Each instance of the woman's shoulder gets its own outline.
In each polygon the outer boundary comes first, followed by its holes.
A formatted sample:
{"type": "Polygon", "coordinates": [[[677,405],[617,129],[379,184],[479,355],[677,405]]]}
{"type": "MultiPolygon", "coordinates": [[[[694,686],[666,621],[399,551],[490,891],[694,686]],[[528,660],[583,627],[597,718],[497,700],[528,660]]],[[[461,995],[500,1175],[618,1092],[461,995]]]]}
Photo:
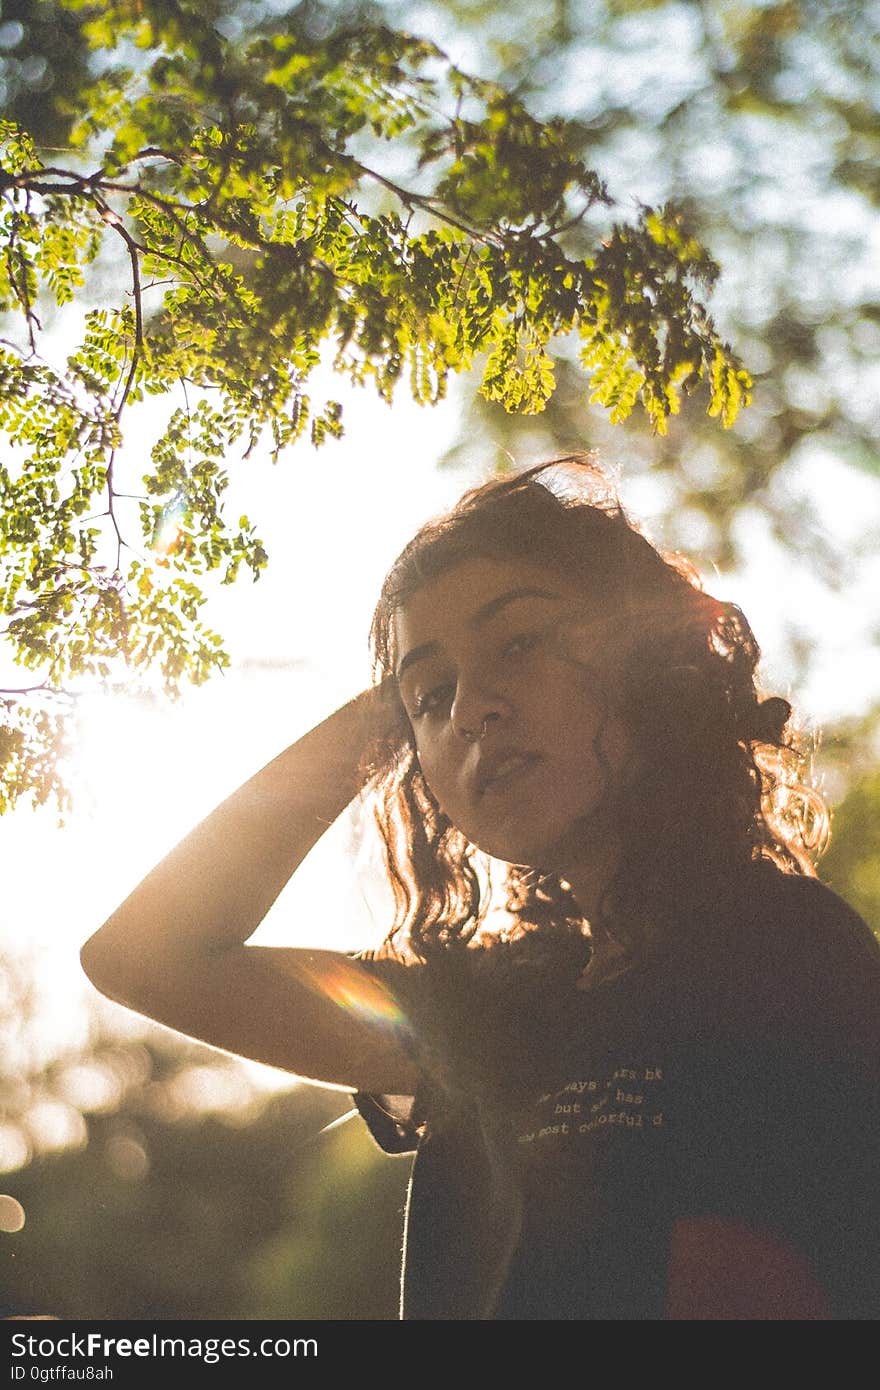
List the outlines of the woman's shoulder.
{"type": "Polygon", "coordinates": [[[365,948],[348,952],[348,958],[358,966],[363,976],[384,995],[405,1015],[418,1011],[420,1001],[425,995],[427,987],[426,963],[404,945],[388,940],[377,947],[365,948]]]}
{"type": "Polygon", "coordinates": [[[856,1044],[880,1048],[880,943],[862,917],[828,885],[814,877],[784,872],[771,863],[762,863],[741,880],[729,904],[726,939],[756,983],[757,988],[772,995],[780,1011],[803,1026],[813,1036],[821,1035],[841,1046],[856,1044]]]}
{"type": "Polygon", "coordinates": [[[493,1084],[529,1074],[536,1048],[559,1036],[582,1012],[583,998],[574,987],[589,955],[589,945],[581,932],[512,931],[510,935],[486,935],[432,952],[426,960],[415,960],[388,945],[373,952],[362,962],[394,995],[411,1029],[414,1053],[429,1080],[451,1095],[486,1097],[493,1084]]]}
{"type": "Polygon", "coordinates": [[[439,992],[447,988],[480,990],[515,989],[520,982],[534,989],[535,980],[574,979],[589,959],[589,942],[584,932],[566,924],[552,930],[534,928],[512,922],[510,930],[481,932],[469,941],[453,942],[425,957],[418,956],[406,943],[392,939],[373,949],[355,952],[350,955],[379,978],[390,982],[399,981],[402,988],[439,992]]]}
{"type": "Polygon", "coordinates": [[[830,886],[816,877],[782,871],[774,864],[764,861],[753,866],[752,871],[740,879],[732,910],[740,915],[741,928],[751,936],[761,936],[785,949],[795,947],[807,955],[832,952],[836,958],[851,956],[853,961],[880,962],[880,942],[858,912],[830,886]]]}

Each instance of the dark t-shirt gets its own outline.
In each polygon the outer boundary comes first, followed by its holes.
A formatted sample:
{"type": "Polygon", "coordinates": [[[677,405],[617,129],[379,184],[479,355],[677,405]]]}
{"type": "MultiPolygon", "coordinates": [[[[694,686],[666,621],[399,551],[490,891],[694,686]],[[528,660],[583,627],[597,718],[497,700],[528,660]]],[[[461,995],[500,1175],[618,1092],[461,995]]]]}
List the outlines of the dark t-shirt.
{"type": "Polygon", "coordinates": [[[532,935],[510,943],[450,952],[423,965],[376,958],[366,962],[398,1000],[425,1083],[415,1099],[358,1096],[359,1107],[381,1147],[393,1153],[417,1147],[407,1210],[402,1316],[409,1318],[655,1319],[663,1317],[670,1233],[676,1219],[716,1215],[773,1235],[808,1259],[840,1319],[877,1316],[880,1253],[877,1158],[880,1147],[880,948],[859,916],[818,881],[785,875],[765,864],[728,879],[687,909],[665,947],[619,977],[582,987],[587,948],[580,937],[532,935]]]}

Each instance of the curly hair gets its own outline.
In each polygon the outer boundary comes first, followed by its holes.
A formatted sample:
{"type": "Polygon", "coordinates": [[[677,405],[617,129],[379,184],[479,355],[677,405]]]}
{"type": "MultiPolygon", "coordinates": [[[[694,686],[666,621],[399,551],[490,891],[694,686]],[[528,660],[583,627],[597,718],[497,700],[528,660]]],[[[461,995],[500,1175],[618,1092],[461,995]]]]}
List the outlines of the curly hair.
{"type": "MultiPolygon", "coordinates": [[[[424,526],[403,550],[385,580],[370,632],[376,679],[393,678],[395,666],[394,616],[412,594],[460,562],[475,558],[525,559],[582,584],[593,610],[607,604],[626,647],[611,679],[599,677],[598,697],[606,719],[612,711],[624,720],[638,755],[639,774],[626,788],[607,787],[621,832],[622,855],[601,902],[599,917],[607,930],[634,952],[694,886],[763,858],[787,872],[811,874],[828,832],[822,799],[802,781],[806,759],[786,699],[762,697],[754,676],[761,652],[741,610],[704,593],[694,568],[680,557],[660,553],[629,520],[607,479],[588,455],[572,454],[499,478],[466,493],[450,512],[424,526]]],[[[397,724],[382,749],[372,750],[376,814],[398,910],[390,936],[423,959],[452,945],[468,943],[485,919],[489,897],[478,851],[442,812],[420,768],[409,721],[399,699],[397,724]]],[[[524,926],[584,928],[583,916],[567,883],[537,866],[511,865],[507,872],[507,909],[524,926]]],[[[603,728],[594,742],[601,763],[603,728]]]]}

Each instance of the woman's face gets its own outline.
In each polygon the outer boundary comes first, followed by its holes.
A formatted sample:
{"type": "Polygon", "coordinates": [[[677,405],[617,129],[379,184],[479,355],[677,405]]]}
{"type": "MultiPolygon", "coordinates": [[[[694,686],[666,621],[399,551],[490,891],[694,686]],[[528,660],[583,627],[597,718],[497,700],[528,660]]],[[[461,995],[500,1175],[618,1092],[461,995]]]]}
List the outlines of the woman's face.
{"type": "Polygon", "coordinates": [[[602,824],[603,810],[631,759],[627,736],[608,699],[621,646],[619,615],[592,613],[581,588],[563,577],[526,562],[475,558],[463,562],[428,583],[408,599],[395,617],[396,673],[424,775],[443,812],[469,840],[498,859],[565,873],[585,845],[613,828],[602,824]]]}

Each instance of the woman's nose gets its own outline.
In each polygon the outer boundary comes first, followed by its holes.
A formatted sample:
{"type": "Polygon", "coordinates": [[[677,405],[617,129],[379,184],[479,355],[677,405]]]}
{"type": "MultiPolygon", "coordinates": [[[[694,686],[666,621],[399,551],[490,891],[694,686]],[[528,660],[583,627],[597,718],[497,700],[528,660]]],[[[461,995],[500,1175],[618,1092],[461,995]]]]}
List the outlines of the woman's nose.
{"type": "Polygon", "coordinates": [[[486,736],[491,726],[507,719],[511,713],[509,703],[501,696],[475,687],[465,688],[460,687],[456,694],[451,711],[451,720],[453,728],[458,735],[467,742],[478,741],[486,736]]]}

